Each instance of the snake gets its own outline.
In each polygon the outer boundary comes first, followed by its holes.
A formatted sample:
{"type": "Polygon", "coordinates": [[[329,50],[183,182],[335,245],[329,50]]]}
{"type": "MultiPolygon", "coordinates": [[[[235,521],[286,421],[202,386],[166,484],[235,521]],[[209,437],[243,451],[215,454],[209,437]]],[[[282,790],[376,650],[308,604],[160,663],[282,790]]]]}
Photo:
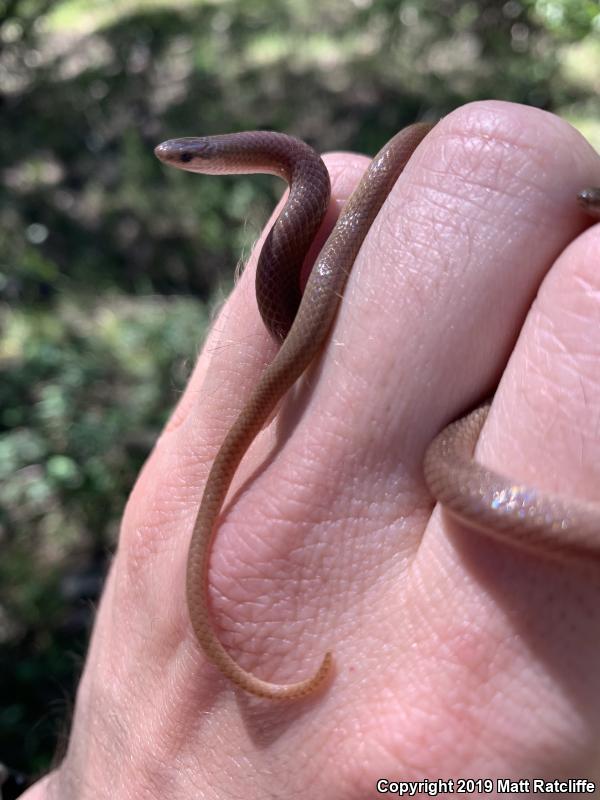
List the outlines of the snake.
{"type": "MultiPolygon", "coordinates": [[[[154,151],[160,161],[176,168],[203,174],[271,173],[288,182],[288,196],[261,249],[256,267],[256,294],[259,311],[267,330],[281,346],[252,389],[212,462],[193,527],[186,566],[186,595],[190,621],[197,640],[208,659],[236,686],[255,696],[275,700],[291,700],[308,696],[324,685],[332,670],[333,655],[326,651],[316,672],[302,681],[285,684],[270,683],[241,668],[221,643],[211,613],[209,572],[220,512],[234,475],[246,451],[272,415],[280,400],[324,349],[349,275],[364,239],[391,190],[412,155],[435,124],[419,122],[402,129],[375,155],[346,204],[313,266],[302,293],[299,274],[309,249],[323,221],[330,199],[330,178],[324,162],[310,146],[295,137],[272,131],[256,131],[172,139],[159,144],[154,151]]],[[[561,496],[522,485],[477,463],[472,455],[490,406],[488,402],[443,429],[426,449],[423,472],[429,491],[448,513],[475,530],[538,554],[600,559],[600,505],[561,496]]],[[[600,188],[589,187],[577,194],[578,202],[591,217],[600,219],[600,188]]]]}

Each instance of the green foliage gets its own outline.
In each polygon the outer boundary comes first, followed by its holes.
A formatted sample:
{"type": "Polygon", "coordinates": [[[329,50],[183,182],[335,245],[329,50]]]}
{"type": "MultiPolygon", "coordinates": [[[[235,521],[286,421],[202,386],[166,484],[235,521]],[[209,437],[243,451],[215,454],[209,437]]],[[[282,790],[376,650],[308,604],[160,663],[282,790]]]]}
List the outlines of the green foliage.
{"type": "Polygon", "coordinates": [[[4,534],[23,545],[25,528],[30,523],[29,536],[41,530],[57,550],[87,538],[90,543],[106,547],[111,544],[127,493],[147,452],[165,420],[176,390],[184,387],[177,365],[183,357],[192,360],[207,321],[201,307],[189,300],[128,299],[108,296],[94,306],[62,301],[49,310],[14,311],[6,314],[3,345],[4,355],[0,386],[0,429],[5,431],[0,441],[0,502],[4,534]]]}
{"type": "Polygon", "coordinates": [[[70,691],[89,625],[91,606],[82,616],[82,603],[96,598],[108,553],[114,543],[127,495],[176,398],[183,389],[208,320],[202,306],[189,299],[141,297],[134,300],[113,294],[94,302],[57,301],[51,309],[27,308],[2,313],[3,335],[0,358],[0,574],[0,742],[15,761],[29,753],[29,769],[46,765],[38,750],[41,735],[48,753],[57,722],[39,702],[44,696],[47,702],[56,692],[58,675],[70,691]],[[65,649],[56,673],[47,672],[49,656],[60,661],[58,641],[65,649]],[[38,744],[25,751],[22,745],[33,737],[38,744]],[[41,727],[34,727],[40,712],[44,715],[41,727]]]}
{"type": "Polygon", "coordinates": [[[276,2],[269,0],[124,0],[117,2],[70,0],[0,0],[0,87],[4,127],[0,139],[0,533],[0,760],[30,772],[48,765],[85,648],[85,637],[126,497],[190,369],[206,322],[206,310],[219,286],[228,286],[236,263],[258,234],[281,187],[275,180],[241,176],[217,180],[166,170],[152,155],[153,146],[169,137],[259,128],[280,129],[307,139],[321,150],[345,148],[373,152],[397,129],[423,115],[434,118],[471,99],[494,97],[528,103],[564,113],[598,136],[598,101],[592,76],[598,75],[600,10],[592,0],[348,0],[276,2]]]}
{"type": "Polygon", "coordinates": [[[597,0],[527,0],[524,5],[529,9],[534,19],[540,20],[546,28],[559,38],[570,40],[579,39],[591,33],[600,31],[600,9],[597,0]]]}

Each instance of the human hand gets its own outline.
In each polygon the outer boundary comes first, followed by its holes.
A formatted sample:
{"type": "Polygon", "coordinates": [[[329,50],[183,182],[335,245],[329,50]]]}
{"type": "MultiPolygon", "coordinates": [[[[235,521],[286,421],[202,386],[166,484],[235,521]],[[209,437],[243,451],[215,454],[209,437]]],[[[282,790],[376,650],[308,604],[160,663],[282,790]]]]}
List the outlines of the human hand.
{"type": "MultiPolygon", "coordinates": [[[[251,449],[238,474],[221,522],[212,560],[212,607],[223,641],[239,662],[260,676],[282,683],[309,676],[326,648],[335,651],[336,676],[323,693],[298,703],[259,701],[235,691],[205,659],[193,637],[184,602],[185,552],[204,480],[218,446],[273,349],[253,303],[253,268],[248,268],[212,330],[188,388],[142,473],[126,509],[119,547],[105,590],[77,702],[69,753],[60,768],[26,794],[26,798],[178,797],[376,797],[376,780],[456,777],[597,775],[599,650],[594,637],[600,580],[595,572],[519,552],[461,528],[432,510],[420,473],[424,448],[444,423],[464,412],[502,380],[478,450],[478,459],[522,481],[595,500],[599,405],[593,401],[599,354],[593,346],[599,293],[600,225],[578,236],[587,222],[574,201],[580,188],[600,181],[600,161],[583,139],[560,119],[530,108],[493,102],[467,105],[442,120],[419,149],[383,208],[355,264],[332,336],[320,360],[251,449]]],[[[369,160],[340,153],[327,159],[337,199],[344,200],[369,160]]]]}

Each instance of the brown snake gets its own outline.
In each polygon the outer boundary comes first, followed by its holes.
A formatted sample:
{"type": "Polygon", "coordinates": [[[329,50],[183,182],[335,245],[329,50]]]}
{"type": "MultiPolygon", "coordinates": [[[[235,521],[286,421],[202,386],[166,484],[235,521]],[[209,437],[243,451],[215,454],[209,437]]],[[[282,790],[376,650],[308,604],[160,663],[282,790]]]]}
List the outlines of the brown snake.
{"type": "MultiPolygon", "coordinates": [[[[223,647],[213,627],[208,601],[210,556],[217,528],[216,522],[234,474],[245,452],[280,400],[322,349],[332,324],[349,272],[365,237],[388,194],[416,147],[433,126],[420,122],[405,129],[391,139],[375,157],[341,213],[335,227],[319,255],[301,298],[298,275],[307,251],[323,219],[329,200],[330,186],[328,172],[318,155],[301,141],[282,134],[260,131],[199,138],[173,139],[161,144],[154,150],[160,161],[189,171],[212,174],[267,172],[283,177],[291,186],[287,202],[264,243],[257,267],[257,299],[264,322],[275,338],[283,342],[276,356],[263,373],[220,448],[211,467],[194,526],[187,563],[187,599],[192,627],[207,657],[235,684],[254,695],[274,699],[294,699],[311,693],[324,682],[332,663],[331,653],[326,653],[316,674],[303,681],[285,686],[264,681],[241,668],[223,647]]],[[[564,554],[600,558],[600,505],[563,498],[520,485],[512,485],[510,480],[477,464],[471,455],[488,410],[487,404],[444,429],[429,446],[424,463],[425,478],[432,495],[460,520],[506,542],[545,554],[564,554]]],[[[600,218],[600,189],[586,189],[578,195],[580,204],[595,218],[600,218]]]]}

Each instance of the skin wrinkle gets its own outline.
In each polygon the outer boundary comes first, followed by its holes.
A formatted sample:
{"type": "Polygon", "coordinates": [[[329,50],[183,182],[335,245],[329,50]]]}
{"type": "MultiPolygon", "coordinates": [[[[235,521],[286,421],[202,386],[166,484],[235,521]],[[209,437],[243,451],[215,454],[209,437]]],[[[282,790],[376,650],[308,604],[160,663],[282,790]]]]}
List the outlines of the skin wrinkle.
{"type": "MultiPolygon", "coordinates": [[[[239,626],[237,610],[239,604],[251,603],[256,597],[256,588],[248,582],[248,574],[259,576],[263,573],[266,564],[270,572],[269,595],[261,595],[264,615],[269,619],[273,605],[279,596],[283,603],[294,599],[294,592],[301,593],[302,575],[314,572],[315,566],[311,564],[310,550],[319,551],[319,530],[311,530],[308,538],[302,537],[298,539],[297,527],[285,520],[289,528],[289,536],[282,528],[281,537],[273,541],[260,537],[261,519],[245,521],[243,502],[239,502],[222,521],[222,534],[225,547],[215,556],[213,570],[215,574],[215,586],[225,585],[228,589],[226,595],[214,592],[213,603],[220,621],[220,627],[228,622],[239,626]],[[219,572],[227,573],[233,554],[239,566],[237,572],[240,576],[235,583],[219,581],[219,572]],[[297,569],[293,567],[294,561],[293,556],[288,557],[290,551],[289,542],[299,540],[305,551],[304,560],[299,561],[297,569]],[[232,555],[229,551],[229,528],[239,535],[232,542],[242,542],[232,555]],[[243,588],[243,593],[235,591],[235,587],[243,588]],[[278,565],[282,567],[278,578],[278,565]]],[[[262,637],[251,633],[253,625],[246,629],[243,624],[239,630],[249,630],[248,636],[254,636],[259,648],[262,637]]],[[[263,524],[271,524],[278,517],[268,513],[263,524]]],[[[256,489],[260,496],[264,492],[259,484],[256,489]]],[[[310,609],[305,609],[306,613],[310,616],[310,609]]],[[[259,502],[258,509],[265,504],[259,502]]]]}
{"type": "MultiPolygon", "coordinates": [[[[512,127],[507,131],[495,131],[492,140],[485,135],[477,136],[471,133],[465,137],[464,130],[458,133],[459,145],[449,149],[453,157],[444,161],[444,170],[439,170],[441,178],[446,182],[448,172],[461,179],[458,187],[465,190],[461,198],[469,198],[471,189],[502,186],[506,199],[513,199],[508,189],[513,182],[518,191],[513,196],[522,198],[524,209],[532,208],[531,191],[537,191],[538,195],[549,204],[553,205],[553,196],[547,192],[543,179],[553,173],[553,167],[562,156],[562,152],[553,147],[553,137],[545,134],[545,128],[555,129],[554,120],[544,120],[540,126],[539,143],[530,143],[527,130],[522,132],[512,127]],[[468,146],[477,141],[490,144],[481,158],[473,158],[468,146]],[[489,175],[488,180],[482,182],[480,174],[489,175]],[[470,174],[477,175],[477,182],[470,178],[470,174]],[[454,162],[457,166],[455,170],[450,169],[454,162]],[[527,177],[524,181],[522,172],[527,177]]],[[[528,216],[520,211],[520,217],[528,220],[535,229],[539,224],[539,215],[528,216]]],[[[578,144],[584,142],[586,147],[590,147],[579,133],[571,129],[568,133],[578,144]]],[[[508,223],[515,218],[515,207],[508,203],[508,223]]],[[[581,161],[579,149],[574,147],[574,160],[581,161]]],[[[555,208],[549,207],[547,217],[551,217],[555,208]]],[[[495,213],[502,215],[501,210],[495,205],[495,213]]],[[[561,135],[566,135],[563,129],[561,135]]]]}
{"type": "MultiPolygon", "coordinates": [[[[438,221],[450,220],[454,227],[448,231],[449,238],[453,238],[456,228],[455,216],[450,210],[457,201],[468,204],[469,213],[461,214],[459,221],[461,227],[458,232],[467,232],[466,240],[470,242],[470,250],[463,259],[465,273],[469,275],[469,265],[473,259],[481,260],[488,245],[486,232],[490,221],[489,215],[484,213],[488,207],[494,209],[494,225],[502,214],[498,210],[499,191],[491,193],[489,191],[479,192],[473,190],[482,189],[487,190],[490,185],[502,185],[502,194],[506,199],[506,222],[510,226],[515,224],[514,208],[510,208],[513,196],[506,188],[512,183],[519,189],[512,194],[526,197],[531,202],[529,181],[525,183],[514,181],[514,164],[508,164],[503,170],[499,167],[487,171],[490,176],[485,182],[480,179],[476,181],[470,177],[471,170],[477,170],[478,163],[465,167],[461,160],[463,155],[458,147],[456,159],[461,168],[455,172],[458,181],[450,183],[446,180],[443,186],[427,193],[427,197],[430,203],[439,207],[441,211],[438,221]],[[457,187],[452,193],[448,193],[447,185],[457,187]],[[473,215],[475,209],[478,213],[473,215]]],[[[536,214],[532,219],[532,223],[539,227],[539,218],[536,214]]],[[[456,280],[455,264],[448,268],[452,269],[452,279],[456,280]]],[[[432,239],[440,238],[440,228],[432,239]]],[[[506,241],[510,245],[510,232],[506,241]]],[[[527,166],[527,162],[523,158],[522,163],[527,166]]]]}
{"type": "MultiPolygon", "coordinates": [[[[351,301],[341,307],[340,326],[346,314],[352,314],[352,325],[362,331],[364,336],[378,340],[382,338],[380,330],[388,327],[396,318],[403,318],[409,328],[412,319],[420,317],[425,306],[431,303],[432,293],[439,281],[439,264],[435,260],[438,232],[432,224],[429,210],[430,192],[422,192],[422,200],[414,206],[422,212],[423,198],[428,204],[427,212],[419,214],[419,225],[406,226],[406,235],[396,235],[397,230],[402,231],[404,216],[392,227],[386,222],[388,215],[384,216],[381,226],[383,230],[376,238],[377,244],[385,253],[390,252],[383,262],[379,256],[377,272],[367,272],[363,281],[359,269],[356,280],[351,280],[348,293],[352,297],[355,285],[360,287],[361,298],[360,305],[351,301]],[[430,243],[427,259],[419,265],[419,269],[413,274],[404,266],[419,262],[420,250],[414,251],[414,240],[430,243]],[[380,281],[387,279],[393,288],[394,303],[385,302],[377,288],[380,281]],[[363,307],[372,309],[368,316],[360,314],[353,309],[363,307]],[[402,251],[399,260],[395,252],[401,245],[402,251]],[[431,279],[425,283],[423,277],[430,273],[431,279]],[[418,287],[415,292],[409,290],[414,286],[418,287]]],[[[405,374],[412,366],[398,364],[393,353],[384,349],[378,362],[380,378],[384,383],[395,379],[395,373],[405,374]],[[389,364],[384,363],[387,357],[389,364]]],[[[354,373],[359,376],[365,371],[356,366],[356,354],[353,358],[354,373]]],[[[372,236],[366,243],[366,250],[375,249],[372,236]]],[[[395,220],[396,216],[392,209],[388,217],[395,220]]],[[[444,208],[444,216],[448,219],[448,208],[444,208]]],[[[402,205],[402,210],[406,211],[406,205],[402,205]]],[[[364,261],[369,262],[368,254],[364,261]]]]}
{"type": "Polygon", "coordinates": [[[505,114],[501,104],[487,103],[486,114],[480,114],[477,103],[465,108],[466,114],[454,117],[450,115],[444,132],[468,138],[478,137],[506,143],[509,147],[516,146],[530,153],[534,159],[539,155],[540,162],[562,167],[564,163],[565,153],[584,164],[584,157],[577,153],[573,156],[573,151],[577,151],[582,143],[591,153],[591,148],[579,132],[565,125],[564,121],[550,114],[540,114],[536,119],[535,129],[527,126],[514,125],[514,119],[509,115],[505,114]],[[565,144],[567,139],[572,140],[573,148],[565,144]],[[556,143],[563,146],[557,148],[556,143]]]}
{"type": "MultiPolygon", "coordinates": [[[[512,675],[512,683],[517,686],[523,679],[523,664],[519,661],[515,661],[512,648],[501,650],[502,642],[514,635],[512,630],[505,628],[491,632],[492,641],[485,625],[487,617],[485,610],[488,600],[484,595],[479,601],[484,613],[481,617],[479,630],[473,627],[473,619],[469,619],[466,629],[461,621],[461,608],[470,605],[466,595],[477,594],[479,588],[473,580],[468,580],[460,587],[458,595],[451,595],[452,601],[456,606],[456,613],[447,615],[449,619],[454,620],[449,631],[447,620],[445,626],[441,625],[436,615],[419,616],[412,625],[413,629],[417,631],[423,646],[429,647],[436,661],[446,652],[450,661],[454,661],[458,670],[464,672],[465,666],[473,679],[479,702],[485,707],[493,707],[493,695],[496,689],[492,680],[494,672],[494,661],[489,660],[490,654],[503,652],[504,665],[498,666],[498,671],[507,676],[512,675]],[[464,646],[462,651],[455,646],[464,635],[473,642],[464,646]],[[481,659],[477,658],[477,652],[481,652],[481,659]],[[456,629],[456,635],[452,634],[452,629],[456,629]]],[[[500,708],[510,717],[506,703],[511,691],[505,686],[506,697],[500,704],[500,708]]],[[[479,735],[475,737],[478,741],[487,728],[484,717],[478,723],[479,735]]],[[[442,696],[448,708],[449,716],[453,716],[452,703],[442,691],[442,696]]],[[[465,731],[465,715],[461,713],[459,722],[461,730],[465,731]]],[[[529,720],[532,731],[538,730],[538,723],[529,720]]],[[[432,700],[435,705],[437,687],[432,687],[432,700]]],[[[443,598],[449,597],[440,585],[438,590],[443,598]]],[[[498,723],[498,708],[494,712],[496,725],[498,723]]],[[[521,729],[522,736],[526,738],[527,734],[521,729]]]]}
{"type": "MultiPolygon", "coordinates": [[[[488,285],[487,294],[487,296],[494,297],[495,293],[488,285]]],[[[486,319],[489,325],[489,316],[486,311],[486,319]]],[[[539,240],[539,234],[538,232],[537,237],[539,240]]],[[[507,312],[502,311],[503,315],[507,312]]],[[[479,257],[481,257],[481,253],[479,253],[479,257]]],[[[452,274],[451,272],[451,276],[452,278],[452,274]]],[[[442,313],[446,313],[445,311],[442,313]]],[[[495,313],[495,310],[494,312],[491,313],[495,313]]]]}
{"type": "Polygon", "coordinates": [[[492,187],[509,185],[515,177],[519,178],[519,164],[524,167],[528,163],[518,148],[497,137],[493,139],[482,138],[472,135],[455,137],[449,136],[442,140],[443,170],[436,170],[441,177],[445,173],[452,185],[456,185],[462,199],[472,202],[471,189],[488,191],[492,187]],[[512,162],[518,158],[516,165],[512,162]]]}

